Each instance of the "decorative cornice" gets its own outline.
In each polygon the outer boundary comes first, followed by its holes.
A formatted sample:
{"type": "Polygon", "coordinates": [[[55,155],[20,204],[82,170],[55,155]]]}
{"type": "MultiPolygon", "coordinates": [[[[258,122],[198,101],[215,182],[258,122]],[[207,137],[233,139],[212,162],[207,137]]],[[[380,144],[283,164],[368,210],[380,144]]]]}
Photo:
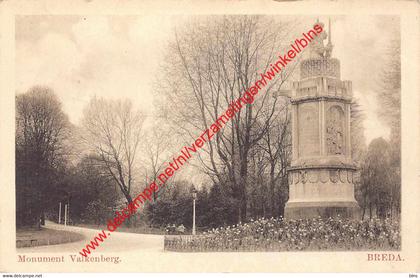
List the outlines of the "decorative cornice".
{"type": "Polygon", "coordinates": [[[307,165],[291,166],[286,169],[288,171],[308,170],[309,169],[345,169],[350,170],[357,171],[359,168],[354,165],[350,164],[345,164],[339,165],[335,164],[332,164],[328,165],[307,165]]]}
{"type": "Polygon", "coordinates": [[[297,104],[307,102],[320,101],[324,100],[325,101],[338,101],[346,103],[351,104],[351,98],[339,96],[329,96],[323,95],[325,96],[309,96],[297,98],[292,98],[291,101],[292,104],[297,104]]]}

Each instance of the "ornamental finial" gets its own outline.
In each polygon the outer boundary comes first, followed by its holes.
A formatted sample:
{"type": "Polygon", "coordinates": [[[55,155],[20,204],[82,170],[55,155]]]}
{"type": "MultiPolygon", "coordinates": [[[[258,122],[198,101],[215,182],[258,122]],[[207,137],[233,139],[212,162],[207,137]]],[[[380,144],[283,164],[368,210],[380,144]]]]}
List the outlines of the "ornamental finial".
{"type": "Polygon", "coordinates": [[[329,26],[328,35],[328,42],[326,46],[326,50],[325,55],[326,58],[330,58],[331,56],[333,47],[331,39],[332,38],[331,33],[332,33],[331,28],[331,18],[329,18],[329,24],[328,28],[329,26]]]}

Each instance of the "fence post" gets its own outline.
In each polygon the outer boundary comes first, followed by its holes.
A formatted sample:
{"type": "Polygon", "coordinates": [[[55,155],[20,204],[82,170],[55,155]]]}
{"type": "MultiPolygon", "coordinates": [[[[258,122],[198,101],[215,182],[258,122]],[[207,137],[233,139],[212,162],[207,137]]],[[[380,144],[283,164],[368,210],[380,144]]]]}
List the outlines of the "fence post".
{"type": "Polygon", "coordinates": [[[58,224],[61,224],[61,202],[59,202],[59,207],[58,220],[58,224]]]}
{"type": "Polygon", "coordinates": [[[65,204],[65,205],[64,209],[65,207],[64,220],[64,224],[66,227],[67,223],[67,204],[65,204]]]}

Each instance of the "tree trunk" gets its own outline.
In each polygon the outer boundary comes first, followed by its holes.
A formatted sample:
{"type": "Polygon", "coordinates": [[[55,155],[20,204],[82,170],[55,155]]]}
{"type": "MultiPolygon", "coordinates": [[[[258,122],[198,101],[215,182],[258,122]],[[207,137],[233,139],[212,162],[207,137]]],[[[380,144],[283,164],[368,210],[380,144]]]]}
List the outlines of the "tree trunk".
{"type": "Polygon", "coordinates": [[[45,223],[45,214],[43,211],[41,214],[41,225],[43,225],[44,227],[45,223]]]}
{"type": "Polygon", "coordinates": [[[366,188],[366,191],[364,195],[364,202],[363,207],[362,220],[364,220],[366,210],[367,204],[368,191],[366,188]]]}
{"type": "Polygon", "coordinates": [[[273,164],[271,164],[270,173],[270,190],[271,208],[270,213],[273,218],[275,215],[275,193],[274,195],[275,187],[275,165],[273,164]]]}
{"type": "Polygon", "coordinates": [[[40,230],[41,228],[41,216],[40,214],[37,218],[37,229],[40,230]]]}
{"type": "Polygon", "coordinates": [[[247,169],[245,168],[247,164],[242,161],[241,163],[240,170],[240,174],[239,183],[237,187],[238,191],[237,197],[238,203],[238,223],[243,222],[246,220],[247,207],[246,188],[247,173],[247,169]]]}
{"type": "MultiPolygon", "coordinates": [[[[127,207],[131,202],[132,204],[132,196],[131,198],[130,194],[126,193],[128,194],[125,194],[125,196],[127,200],[127,207]]],[[[127,218],[126,221],[126,225],[128,228],[131,227],[131,216],[127,218]]]]}

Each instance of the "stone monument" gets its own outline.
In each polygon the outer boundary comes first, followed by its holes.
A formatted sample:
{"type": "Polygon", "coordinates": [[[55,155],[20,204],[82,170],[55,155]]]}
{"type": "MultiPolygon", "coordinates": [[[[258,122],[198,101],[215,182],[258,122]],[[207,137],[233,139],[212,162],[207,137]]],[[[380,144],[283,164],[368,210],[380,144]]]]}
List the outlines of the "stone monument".
{"type": "Polygon", "coordinates": [[[341,81],[340,76],[340,60],[331,57],[333,46],[331,42],[331,24],[329,24],[329,35],[324,31],[311,43],[308,57],[300,63],[300,81],[294,82],[291,95],[292,111],[292,162],[288,170],[289,188],[289,199],[285,207],[285,218],[290,219],[321,217],[334,217],[338,215],[345,217],[358,218],[360,209],[354,196],[354,186],[353,181],[356,168],[351,156],[350,127],[350,108],[352,96],[352,81],[341,81]],[[328,43],[324,47],[324,41],[328,36],[328,43]]]}

